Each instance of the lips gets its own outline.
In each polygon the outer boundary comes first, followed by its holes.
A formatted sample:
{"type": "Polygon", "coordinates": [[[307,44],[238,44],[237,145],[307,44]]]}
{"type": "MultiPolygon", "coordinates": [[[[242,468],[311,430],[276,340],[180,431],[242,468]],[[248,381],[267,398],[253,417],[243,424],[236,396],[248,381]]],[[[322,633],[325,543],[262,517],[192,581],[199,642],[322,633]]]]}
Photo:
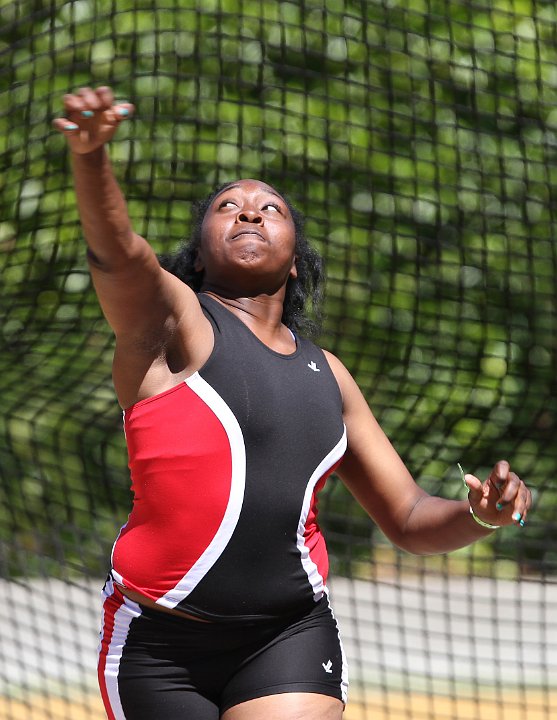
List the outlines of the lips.
{"type": "Polygon", "coordinates": [[[242,230],[234,234],[232,237],[233,240],[245,235],[253,235],[258,237],[263,240],[267,240],[266,239],[262,233],[256,230],[252,229],[245,229],[247,230],[242,230]]]}

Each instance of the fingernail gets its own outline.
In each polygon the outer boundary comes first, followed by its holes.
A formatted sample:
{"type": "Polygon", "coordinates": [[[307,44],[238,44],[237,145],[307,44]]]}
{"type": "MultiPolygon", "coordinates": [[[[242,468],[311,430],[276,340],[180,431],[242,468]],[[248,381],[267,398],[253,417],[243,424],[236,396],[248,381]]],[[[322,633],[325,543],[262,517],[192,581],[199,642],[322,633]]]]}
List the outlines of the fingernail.
{"type": "Polygon", "coordinates": [[[64,130],[71,131],[78,129],[78,125],[73,123],[69,123],[71,124],[67,124],[64,128],[64,130]]]}
{"type": "Polygon", "coordinates": [[[499,502],[500,503],[497,503],[496,508],[499,512],[500,511],[502,510],[504,506],[503,504],[499,502]]]}
{"type": "Polygon", "coordinates": [[[117,110],[117,114],[124,117],[129,115],[129,110],[126,108],[118,108],[117,110]]]}
{"type": "Polygon", "coordinates": [[[519,521],[521,520],[521,513],[517,512],[516,512],[512,515],[512,519],[518,522],[519,521]]]}
{"type": "Polygon", "coordinates": [[[526,522],[524,519],[521,519],[519,523],[520,526],[523,527],[525,526],[526,522]]]}
{"type": "Polygon", "coordinates": [[[94,116],[94,112],[90,110],[84,110],[86,111],[82,111],[81,114],[84,118],[91,118],[94,116]]]}

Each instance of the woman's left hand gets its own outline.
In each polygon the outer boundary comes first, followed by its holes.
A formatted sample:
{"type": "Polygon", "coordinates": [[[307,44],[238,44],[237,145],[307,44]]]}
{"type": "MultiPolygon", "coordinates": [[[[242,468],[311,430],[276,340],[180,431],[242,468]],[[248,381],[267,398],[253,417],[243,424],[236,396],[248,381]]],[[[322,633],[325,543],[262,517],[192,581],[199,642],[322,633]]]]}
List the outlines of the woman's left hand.
{"type": "Polygon", "coordinates": [[[517,474],[511,471],[508,461],[502,460],[494,466],[487,480],[483,483],[476,477],[470,474],[464,476],[465,483],[469,489],[468,499],[473,510],[477,517],[485,522],[499,526],[514,524],[524,526],[532,501],[531,492],[517,474]]]}

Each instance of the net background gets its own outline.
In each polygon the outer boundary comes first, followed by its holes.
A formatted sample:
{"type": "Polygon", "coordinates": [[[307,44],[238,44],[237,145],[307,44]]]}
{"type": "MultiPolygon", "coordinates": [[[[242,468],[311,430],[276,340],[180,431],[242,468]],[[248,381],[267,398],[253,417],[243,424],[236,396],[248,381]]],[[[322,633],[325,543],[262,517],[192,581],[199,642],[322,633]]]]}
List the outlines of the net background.
{"type": "Polygon", "coordinates": [[[0,714],[5,717],[101,717],[95,690],[94,653],[99,615],[98,591],[114,537],[130,506],[120,414],[109,382],[112,343],[89,282],[64,141],[50,128],[64,93],[83,85],[112,84],[119,99],[136,103],[136,117],[122,125],[111,152],[136,227],[160,252],[171,249],[188,235],[191,202],[222,181],[249,176],[261,177],[286,192],[307,216],[307,234],[327,259],[326,326],[320,343],[341,356],[358,381],[385,430],[422,486],[450,498],[462,496],[456,461],[481,476],[498,457],[508,457],[533,487],[536,505],[525,532],[504,529],[485,542],[444,558],[416,558],[395,552],[338,483],[332,482],[320,508],[331,554],[333,599],[351,664],[352,695],[347,718],[549,718],[557,712],[556,472],[557,468],[555,168],[557,141],[557,23],[554,2],[312,1],[293,3],[228,0],[27,2],[0,2],[0,246],[1,250],[0,421],[0,714]]]}

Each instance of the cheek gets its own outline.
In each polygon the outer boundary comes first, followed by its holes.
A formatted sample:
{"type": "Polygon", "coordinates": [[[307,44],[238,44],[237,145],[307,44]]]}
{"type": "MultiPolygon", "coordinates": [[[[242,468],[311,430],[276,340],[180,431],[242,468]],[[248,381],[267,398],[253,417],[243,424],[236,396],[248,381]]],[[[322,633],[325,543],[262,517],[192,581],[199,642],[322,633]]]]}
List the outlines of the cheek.
{"type": "Polygon", "coordinates": [[[224,243],[219,242],[218,228],[210,221],[206,222],[202,223],[200,244],[197,252],[196,269],[205,270],[216,265],[226,262],[226,255],[224,243]]]}
{"type": "Polygon", "coordinates": [[[206,263],[211,254],[210,239],[214,233],[211,232],[210,221],[203,220],[200,233],[200,241],[197,250],[197,254],[195,264],[195,269],[198,271],[205,269],[206,263]]]}
{"type": "Polygon", "coordinates": [[[215,244],[215,239],[218,238],[218,232],[219,228],[218,223],[214,217],[206,216],[202,222],[200,236],[200,250],[203,252],[212,249],[215,244]]]}
{"type": "Polygon", "coordinates": [[[201,226],[201,245],[204,247],[211,247],[213,248],[219,244],[226,235],[228,226],[226,219],[213,215],[206,215],[201,226]]]}
{"type": "Polygon", "coordinates": [[[269,229],[273,234],[276,242],[280,245],[281,249],[284,253],[288,252],[294,255],[296,247],[296,233],[295,228],[292,222],[287,222],[283,219],[278,219],[268,225],[269,229]]]}
{"type": "Polygon", "coordinates": [[[201,240],[200,247],[206,245],[209,238],[213,235],[212,222],[211,218],[206,216],[202,221],[200,234],[201,240]]]}

